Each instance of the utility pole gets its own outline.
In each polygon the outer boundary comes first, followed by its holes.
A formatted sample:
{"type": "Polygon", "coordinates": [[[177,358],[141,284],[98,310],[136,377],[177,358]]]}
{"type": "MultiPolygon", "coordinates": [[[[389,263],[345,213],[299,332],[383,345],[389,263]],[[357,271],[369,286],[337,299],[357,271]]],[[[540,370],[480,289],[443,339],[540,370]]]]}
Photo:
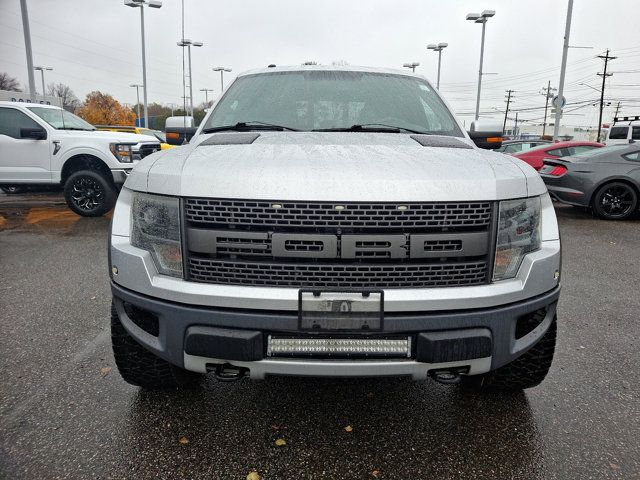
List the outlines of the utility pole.
{"type": "Polygon", "coordinates": [[[518,113],[516,110],[515,120],[514,129],[514,134],[517,136],[515,137],[519,137],[518,128],[518,113]]]}
{"type": "Polygon", "coordinates": [[[552,91],[557,91],[556,87],[552,89],[550,86],[550,81],[548,81],[548,85],[547,87],[542,89],[540,93],[545,96],[545,108],[542,137],[543,135],[544,137],[546,133],[547,119],[548,107],[549,99],[553,97],[553,95],[552,91]]]}
{"type": "Polygon", "coordinates": [[[35,101],[35,84],[33,60],[31,41],[29,18],[28,17],[27,0],[20,0],[25,46],[27,61],[29,88],[29,93],[31,97],[31,102],[35,101]]]}
{"type": "Polygon", "coordinates": [[[601,130],[602,126],[602,120],[604,105],[604,95],[606,79],[609,76],[614,75],[611,73],[607,73],[608,61],[616,59],[618,57],[613,57],[609,55],[609,49],[607,49],[605,55],[599,55],[598,58],[604,59],[604,68],[603,73],[597,73],[598,76],[602,76],[602,83],[600,100],[598,128],[597,141],[600,141],[601,130]]]}
{"type": "Polygon", "coordinates": [[[617,118],[620,110],[621,108],[621,104],[620,100],[617,104],[614,116],[614,121],[615,123],[615,118],[617,118]]]}
{"type": "MultiPolygon", "coordinates": [[[[565,29],[561,69],[558,91],[558,96],[561,102],[562,102],[564,90],[564,85],[566,70],[571,25],[573,4],[573,0],[568,0],[568,4],[565,29]]],[[[553,140],[557,140],[559,134],[560,122],[562,115],[562,108],[556,107],[554,130],[553,140]]]]}
{"type": "Polygon", "coordinates": [[[506,107],[503,125],[503,133],[505,132],[506,126],[507,118],[511,101],[512,94],[516,92],[515,91],[510,89],[506,90],[507,96],[506,103],[506,107]]]}

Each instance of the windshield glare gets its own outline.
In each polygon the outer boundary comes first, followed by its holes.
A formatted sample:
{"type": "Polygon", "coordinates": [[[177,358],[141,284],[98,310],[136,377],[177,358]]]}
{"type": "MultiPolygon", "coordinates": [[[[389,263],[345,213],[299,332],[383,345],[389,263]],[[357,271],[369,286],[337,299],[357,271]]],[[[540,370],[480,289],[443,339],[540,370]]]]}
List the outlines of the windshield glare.
{"type": "Polygon", "coordinates": [[[236,80],[218,103],[205,124],[204,129],[233,125],[242,122],[260,122],[305,131],[348,128],[354,125],[381,124],[432,134],[463,137],[462,133],[450,112],[429,84],[419,78],[397,74],[324,70],[264,73],[244,76],[236,80]]]}
{"type": "Polygon", "coordinates": [[[67,129],[80,130],[95,130],[95,127],[73,114],[62,109],[55,108],[33,107],[28,107],[30,110],[54,128],[63,130],[67,129]]]}

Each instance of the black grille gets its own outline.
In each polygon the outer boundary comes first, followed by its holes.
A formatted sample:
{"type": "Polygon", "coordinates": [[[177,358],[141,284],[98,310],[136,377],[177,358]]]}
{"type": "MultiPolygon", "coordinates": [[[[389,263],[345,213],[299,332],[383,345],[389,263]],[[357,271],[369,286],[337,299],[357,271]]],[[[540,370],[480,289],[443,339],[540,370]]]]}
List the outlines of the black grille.
{"type": "Polygon", "coordinates": [[[305,229],[342,228],[361,230],[403,231],[414,230],[445,229],[450,230],[488,228],[491,221],[491,202],[415,203],[335,203],[256,201],[187,198],[184,203],[186,220],[197,225],[204,226],[245,227],[253,230],[262,229],[294,228],[298,230],[305,229]]]}
{"type": "Polygon", "coordinates": [[[160,144],[144,144],[139,147],[139,149],[140,157],[143,158],[161,149],[160,144]]]}
{"type": "Polygon", "coordinates": [[[311,287],[324,288],[417,288],[467,286],[486,283],[487,275],[487,262],[483,261],[454,263],[402,264],[384,264],[282,263],[231,261],[203,258],[196,258],[192,256],[189,260],[190,280],[208,283],[240,285],[303,288],[311,287]]]}

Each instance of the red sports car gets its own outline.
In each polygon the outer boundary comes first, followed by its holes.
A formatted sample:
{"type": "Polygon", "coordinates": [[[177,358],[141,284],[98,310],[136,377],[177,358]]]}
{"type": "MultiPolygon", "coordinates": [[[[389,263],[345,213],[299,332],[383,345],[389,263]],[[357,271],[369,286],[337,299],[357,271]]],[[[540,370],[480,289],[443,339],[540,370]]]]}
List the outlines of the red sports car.
{"type": "Polygon", "coordinates": [[[570,156],[588,151],[595,148],[599,148],[604,146],[603,144],[594,142],[572,141],[565,141],[548,144],[530,149],[524,152],[514,154],[512,155],[524,161],[537,170],[541,169],[545,159],[557,159],[561,157],[570,156]]]}

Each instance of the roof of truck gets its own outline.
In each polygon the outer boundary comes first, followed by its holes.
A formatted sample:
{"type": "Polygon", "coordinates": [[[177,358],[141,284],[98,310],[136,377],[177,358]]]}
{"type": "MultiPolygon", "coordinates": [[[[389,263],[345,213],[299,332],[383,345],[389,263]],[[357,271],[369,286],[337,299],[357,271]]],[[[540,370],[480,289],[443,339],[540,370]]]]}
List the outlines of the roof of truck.
{"type": "Polygon", "coordinates": [[[5,101],[0,101],[0,106],[11,106],[34,107],[39,107],[57,109],[61,109],[61,107],[33,102],[34,103],[28,102],[5,101]]]}
{"type": "Polygon", "coordinates": [[[383,73],[416,77],[426,79],[423,75],[404,69],[398,69],[374,67],[369,67],[346,65],[348,66],[320,65],[296,65],[292,66],[277,66],[251,70],[240,73],[238,77],[255,74],[281,72],[328,71],[360,72],[383,73]]]}

